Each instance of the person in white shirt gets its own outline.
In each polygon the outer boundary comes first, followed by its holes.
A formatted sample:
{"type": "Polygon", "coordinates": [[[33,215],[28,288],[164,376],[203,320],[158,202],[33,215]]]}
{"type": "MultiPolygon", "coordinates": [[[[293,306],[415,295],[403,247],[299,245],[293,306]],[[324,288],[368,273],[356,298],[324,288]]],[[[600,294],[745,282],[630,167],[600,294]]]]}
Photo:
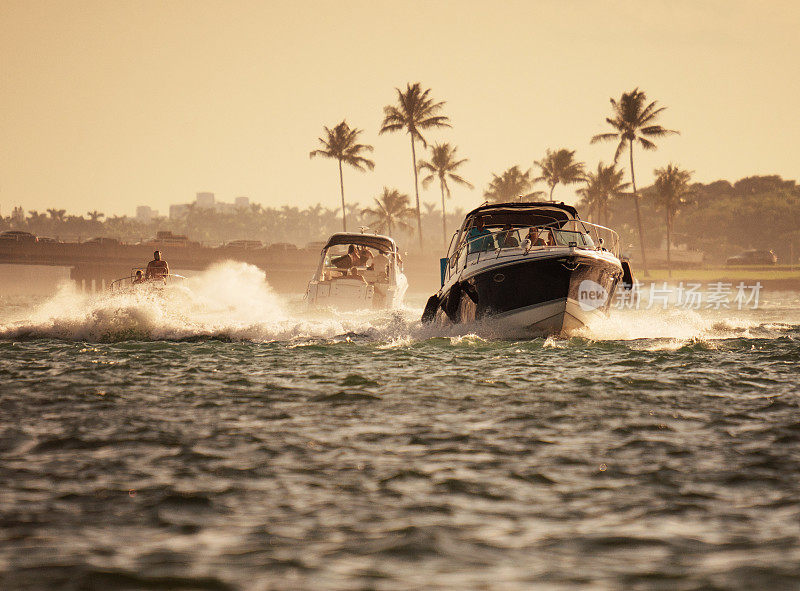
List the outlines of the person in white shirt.
{"type": "Polygon", "coordinates": [[[373,257],[372,262],[372,267],[376,272],[377,279],[388,280],[390,259],[385,253],[384,251],[379,251],[378,254],[373,257]]]}

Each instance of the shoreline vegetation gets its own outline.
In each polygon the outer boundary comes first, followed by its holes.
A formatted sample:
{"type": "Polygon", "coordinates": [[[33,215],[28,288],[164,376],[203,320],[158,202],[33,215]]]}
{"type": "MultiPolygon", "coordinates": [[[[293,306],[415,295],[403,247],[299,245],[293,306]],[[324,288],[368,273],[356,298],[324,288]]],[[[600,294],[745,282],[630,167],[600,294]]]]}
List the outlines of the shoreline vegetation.
{"type": "MultiPolygon", "coordinates": [[[[430,143],[426,136],[430,130],[445,134],[453,124],[445,112],[446,102],[433,99],[430,91],[417,82],[396,89],[395,103],[383,107],[383,121],[372,129],[351,127],[345,118],[331,127],[324,126],[316,148],[308,156],[334,160],[337,165],[335,191],[332,174],[331,192],[325,203],[302,208],[290,205],[267,207],[255,203],[237,210],[219,211],[192,203],[179,218],[160,217],[147,220],[126,216],[106,216],[98,210],[73,215],[58,206],[43,212],[15,207],[9,216],[0,217],[0,230],[22,230],[68,242],[103,236],[131,243],[152,239],[158,231],[170,231],[206,245],[216,245],[235,240],[259,240],[266,244],[290,242],[300,247],[317,242],[342,229],[357,231],[361,227],[391,232],[403,249],[440,257],[452,233],[460,226],[467,207],[447,207],[446,202],[457,190],[463,204],[465,195],[476,187],[456,170],[468,160],[457,146],[438,138],[430,143]],[[361,138],[369,133],[403,133],[409,136],[413,167],[406,187],[384,187],[379,194],[359,197],[367,206],[347,201],[345,165],[366,174],[374,169],[373,147],[361,138]],[[420,200],[420,187],[433,203],[420,200]]],[[[488,173],[481,199],[474,199],[468,210],[482,202],[535,201],[561,201],[563,186],[575,185],[581,219],[610,227],[619,233],[624,254],[630,257],[641,276],[665,263],[646,259],[654,253],[666,252],[666,268],[672,269],[674,250],[702,252],[702,265],[720,265],[729,256],[750,249],[773,250],[781,263],[797,262],[800,251],[800,186],[777,175],[743,177],[737,181],[719,180],[705,184],[692,181],[693,172],[671,162],[654,170],[655,181],[650,186],[636,187],[635,150],[657,150],[656,140],[680,133],[657,123],[667,108],[649,100],[644,91],[636,88],[610,100],[612,114],[604,119],[611,131],[587,138],[587,143],[612,142],[608,162],[584,164],[575,149],[546,147],[538,160],[533,153],[521,161],[531,165],[511,164],[505,171],[488,173]],[[626,154],[628,163],[619,161],[626,154]]]]}

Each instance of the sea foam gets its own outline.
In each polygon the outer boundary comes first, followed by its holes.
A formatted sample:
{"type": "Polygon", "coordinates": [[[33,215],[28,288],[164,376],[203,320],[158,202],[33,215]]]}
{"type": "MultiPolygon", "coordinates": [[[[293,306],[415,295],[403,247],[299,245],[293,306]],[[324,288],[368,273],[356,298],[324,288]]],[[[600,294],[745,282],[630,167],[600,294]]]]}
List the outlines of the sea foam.
{"type": "MultiPolygon", "coordinates": [[[[256,267],[240,262],[225,262],[187,279],[182,284],[162,290],[140,289],[113,292],[85,293],[77,291],[71,281],[62,285],[54,296],[35,306],[17,307],[12,315],[5,314],[0,321],[0,339],[45,338],[85,341],[218,339],[263,342],[277,341],[300,342],[352,340],[387,343],[401,347],[439,337],[449,338],[454,347],[480,339],[504,339],[488,321],[472,325],[439,326],[420,323],[421,308],[412,306],[390,311],[367,310],[340,312],[330,309],[309,311],[299,296],[281,296],[273,291],[264,272],[256,267]]],[[[776,322],[772,315],[783,319],[786,310],[688,310],[676,308],[644,310],[614,310],[606,317],[600,317],[575,335],[590,341],[617,341],[658,340],[668,350],[690,341],[749,337],[772,338],[796,332],[797,322],[776,322]]],[[[545,346],[551,346],[556,342],[549,338],[545,346]]]]}

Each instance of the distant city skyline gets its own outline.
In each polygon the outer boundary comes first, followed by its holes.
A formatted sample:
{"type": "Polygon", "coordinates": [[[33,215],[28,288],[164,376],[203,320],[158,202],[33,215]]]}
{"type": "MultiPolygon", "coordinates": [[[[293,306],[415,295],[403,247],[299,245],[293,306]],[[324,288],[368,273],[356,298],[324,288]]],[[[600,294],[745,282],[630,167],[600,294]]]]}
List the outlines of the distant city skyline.
{"type": "MultiPolygon", "coordinates": [[[[401,12],[394,4],[369,2],[319,3],[220,2],[205,0],[153,3],[21,1],[7,0],[0,5],[0,73],[0,212],[8,216],[16,205],[34,211],[56,206],[77,213],[98,209],[109,215],[134,215],[137,206],[147,206],[165,215],[171,204],[190,201],[197,192],[210,191],[227,201],[243,194],[268,208],[283,205],[340,207],[337,163],[307,158],[324,128],[343,120],[364,131],[363,141],[374,146],[375,172],[345,171],[346,200],[366,207],[385,185],[414,196],[407,135],[377,135],[385,105],[395,102],[395,88],[417,80],[443,102],[454,128],[430,133],[429,141],[450,141],[468,161],[462,172],[476,189],[454,188],[448,207],[471,208],[479,203],[491,175],[516,164],[526,170],[549,149],[570,148],[590,168],[613,159],[612,144],[589,145],[592,135],[605,131],[610,99],[637,86],[667,109],[659,121],[682,135],[661,139],[658,151],[637,153],[637,181],[642,186],[653,182],[652,170],[673,161],[693,171],[700,182],[774,173],[793,180],[800,176],[794,141],[800,132],[793,99],[800,95],[800,81],[794,74],[800,54],[800,4],[781,0],[762,5],[744,1],[562,2],[409,2],[401,12]]],[[[554,198],[574,203],[577,186],[557,187],[554,198]]],[[[422,202],[439,203],[437,187],[422,192],[422,202]]]]}

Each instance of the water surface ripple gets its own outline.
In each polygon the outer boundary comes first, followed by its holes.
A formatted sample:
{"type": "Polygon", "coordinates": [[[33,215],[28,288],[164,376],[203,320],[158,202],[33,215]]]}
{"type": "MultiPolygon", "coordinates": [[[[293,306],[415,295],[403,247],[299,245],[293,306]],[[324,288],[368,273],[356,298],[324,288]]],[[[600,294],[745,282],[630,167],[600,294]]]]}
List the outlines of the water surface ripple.
{"type": "MultiPolygon", "coordinates": [[[[0,586],[6,589],[797,589],[800,583],[800,401],[797,385],[800,327],[788,307],[777,306],[727,319],[700,314],[703,326],[690,336],[656,327],[649,336],[583,337],[513,341],[469,335],[430,334],[414,322],[417,312],[371,320],[372,329],[309,332],[265,340],[214,338],[202,330],[198,337],[87,339],[84,325],[70,338],[46,333],[38,319],[21,332],[18,321],[0,329],[0,586]]],[[[625,331],[645,320],[632,315],[625,331]]]]}

